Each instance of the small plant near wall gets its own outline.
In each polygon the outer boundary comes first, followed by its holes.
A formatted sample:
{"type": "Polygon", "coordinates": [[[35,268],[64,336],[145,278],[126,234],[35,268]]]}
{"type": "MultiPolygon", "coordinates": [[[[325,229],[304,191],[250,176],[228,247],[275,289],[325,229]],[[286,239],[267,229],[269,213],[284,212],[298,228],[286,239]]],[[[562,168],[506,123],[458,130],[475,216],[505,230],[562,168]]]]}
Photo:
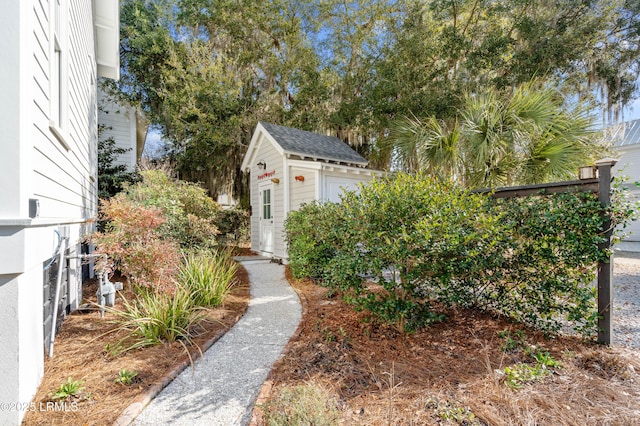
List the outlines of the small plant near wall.
{"type": "Polygon", "coordinates": [[[128,370],[124,368],[118,372],[118,378],[114,381],[117,383],[124,385],[131,385],[138,374],[138,373],[132,370],[128,370]]]}
{"type": "Polygon", "coordinates": [[[59,388],[53,393],[52,398],[54,400],[65,400],[72,397],[78,397],[80,393],[84,388],[82,385],[82,381],[74,381],[70,376],[65,383],[61,384],[59,388]]]}

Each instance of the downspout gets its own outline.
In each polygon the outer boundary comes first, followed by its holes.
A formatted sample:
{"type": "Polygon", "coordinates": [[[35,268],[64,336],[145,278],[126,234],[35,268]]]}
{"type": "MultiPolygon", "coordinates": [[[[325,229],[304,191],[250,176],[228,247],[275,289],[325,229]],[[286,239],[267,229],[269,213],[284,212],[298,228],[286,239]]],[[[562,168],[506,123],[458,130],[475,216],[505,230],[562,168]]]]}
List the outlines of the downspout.
{"type": "Polygon", "coordinates": [[[56,285],[55,293],[54,298],[53,315],[51,329],[51,336],[49,348],[49,357],[51,358],[53,355],[53,348],[55,337],[55,333],[58,311],[59,300],[59,296],[62,279],[63,269],[63,261],[65,260],[64,253],[66,249],[66,238],[62,238],[59,248],[58,259],[58,267],[56,285]]]}

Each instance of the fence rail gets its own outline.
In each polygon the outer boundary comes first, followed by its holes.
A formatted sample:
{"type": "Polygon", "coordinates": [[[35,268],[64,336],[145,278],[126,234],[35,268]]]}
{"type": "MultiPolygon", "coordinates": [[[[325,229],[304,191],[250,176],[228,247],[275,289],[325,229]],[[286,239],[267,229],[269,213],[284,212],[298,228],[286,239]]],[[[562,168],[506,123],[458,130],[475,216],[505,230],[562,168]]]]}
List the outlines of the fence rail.
{"type": "MultiPolygon", "coordinates": [[[[597,178],[570,181],[491,189],[482,189],[471,191],[475,193],[490,193],[493,198],[515,198],[531,196],[541,196],[559,193],[582,192],[588,192],[597,194],[600,202],[606,209],[610,204],[612,174],[611,169],[618,161],[614,159],[606,158],[596,162],[597,172],[597,178]]],[[[598,307],[599,317],[597,342],[603,344],[610,345],[612,341],[613,282],[613,261],[610,254],[608,260],[599,262],[597,271],[598,279],[598,307]]],[[[598,247],[602,250],[611,249],[613,230],[607,217],[603,226],[605,241],[598,247]]]]}

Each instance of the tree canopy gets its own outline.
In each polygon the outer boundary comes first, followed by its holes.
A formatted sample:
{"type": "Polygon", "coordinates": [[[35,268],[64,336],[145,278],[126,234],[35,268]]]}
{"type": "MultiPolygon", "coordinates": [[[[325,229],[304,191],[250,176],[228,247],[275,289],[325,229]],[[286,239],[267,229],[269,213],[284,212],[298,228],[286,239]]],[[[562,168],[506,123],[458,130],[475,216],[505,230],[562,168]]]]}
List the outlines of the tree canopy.
{"type": "Polygon", "coordinates": [[[223,192],[242,197],[245,186],[239,166],[258,119],[338,136],[368,158],[372,167],[389,168],[397,148],[389,140],[391,127],[408,116],[440,125],[452,126],[472,95],[511,91],[535,79],[554,91],[559,99],[605,112],[605,122],[615,121],[622,106],[634,99],[640,58],[640,5],[635,0],[567,0],[560,2],[545,0],[262,0],[123,0],[121,15],[121,52],[122,78],[117,90],[144,109],[148,117],[162,128],[183,177],[204,182],[212,195],[223,192]]]}

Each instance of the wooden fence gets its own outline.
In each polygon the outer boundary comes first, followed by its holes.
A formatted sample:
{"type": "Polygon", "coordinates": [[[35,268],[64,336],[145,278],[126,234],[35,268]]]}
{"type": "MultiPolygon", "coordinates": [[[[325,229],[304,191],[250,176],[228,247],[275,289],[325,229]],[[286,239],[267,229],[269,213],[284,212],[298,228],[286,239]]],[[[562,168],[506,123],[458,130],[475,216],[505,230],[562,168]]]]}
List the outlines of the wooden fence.
{"type": "MultiPolygon", "coordinates": [[[[511,198],[571,192],[589,192],[598,194],[599,201],[606,209],[610,204],[612,173],[611,169],[618,161],[614,159],[606,158],[596,162],[597,177],[573,181],[491,189],[485,189],[472,191],[480,193],[492,193],[493,198],[511,198]]],[[[599,262],[597,274],[597,294],[599,318],[598,323],[598,343],[610,345],[612,340],[613,281],[613,260],[610,255],[609,260],[599,262]]],[[[611,248],[613,230],[608,217],[604,225],[605,241],[598,247],[603,250],[611,248]]]]}

